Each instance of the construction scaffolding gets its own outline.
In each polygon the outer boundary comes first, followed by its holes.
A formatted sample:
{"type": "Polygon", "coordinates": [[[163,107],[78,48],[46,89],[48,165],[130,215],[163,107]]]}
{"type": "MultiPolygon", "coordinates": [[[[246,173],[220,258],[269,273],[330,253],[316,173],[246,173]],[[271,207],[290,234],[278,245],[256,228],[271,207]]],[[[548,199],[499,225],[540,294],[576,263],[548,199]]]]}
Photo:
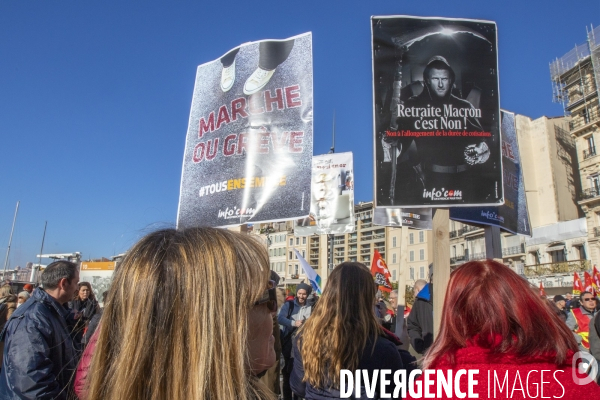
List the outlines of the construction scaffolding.
{"type": "Polygon", "coordinates": [[[571,51],[567,52],[564,56],[555,60],[550,63],[550,71],[553,94],[553,102],[562,103],[565,116],[570,115],[571,110],[583,104],[586,109],[586,115],[592,110],[587,110],[588,106],[588,98],[595,95],[600,85],[600,27],[594,28],[592,25],[590,29],[586,28],[587,32],[587,41],[574,47],[571,51]]]}
{"type": "Polygon", "coordinates": [[[591,28],[588,32],[588,43],[594,72],[596,87],[597,90],[600,91],[600,26],[594,28],[592,25],[591,28]]]}

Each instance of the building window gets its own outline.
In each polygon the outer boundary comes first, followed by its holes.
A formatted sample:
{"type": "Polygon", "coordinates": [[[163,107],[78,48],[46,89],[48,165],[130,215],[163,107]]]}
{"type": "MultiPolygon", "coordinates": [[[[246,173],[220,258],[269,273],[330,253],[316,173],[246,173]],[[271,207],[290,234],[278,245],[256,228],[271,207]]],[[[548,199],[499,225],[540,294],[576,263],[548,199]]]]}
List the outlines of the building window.
{"type": "Polygon", "coordinates": [[[424,242],[424,231],[420,231],[419,234],[419,241],[420,243],[424,242]]]}
{"type": "Polygon", "coordinates": [[[392,270],[392,280],[396,281],[397,280],[396,275],[396,270],[392,270]]]}
{"type": "Polygon", "coordinates": [[[393,254],[392,257],[392,263],[396,263],[396,254],[393,254]]]}
{"type": "Polygon", "coordinates": [[[299,273],[299,271],[298,264],[295,264],[295,275],[298,275],[299,273]]]}
{"type": "Polygon", "coordinates": [[[420,249],[419,252],[419,258],[420,260],[424,260],[424,249],[420,249]]]}
{"type": "Polygon", "coordinates": [[[293,265],[289,264],[289,268],[288,271],[289,269],[289,274],[292,274],[292,266],[293,265]]]}
{"type": "Polygon", "coordinates": [[[600,193],[600,175],[594,175],[589,177],[590,183],[590,187],[596,194],[600,193]]]}
{"type": "Polygon", "coordinates": [[[302,257],[305,258],[306,257],[305,252],[305,250],[302,250],[302,257]]]}
{"type": "Polygon", "coordinates": [[[451,251],[451,256],[452,258],[456,258],[456,247],[457,246],[453,245],[451,251]]]}
{"type": "Polygon", "coordinates": [[[306,243],[306,237],[302,237],[302,244],[305,245],[306,243]]]}
{"type": "Polygon", "coordinates": [[[414,275],[414,269],[415,268],[411,267],[410,266],[409,273],[410,280],[415,280],[414,275]]]}
{"type": "Polygon", "coordinates": [[[298,237],[296,237],[296,245],[299,245],[300,243],[300,238],[298,237]]]}
{"type": "Polygon", "coordinates": [[[293,238],[290,238],[289,241],[289,245],[292,246],[293,246],[293,238]]]}
{"type": "Polygon", "coordinates": [[[293,252],[290,251],[289,254],[289,260],[292,260],[293,258],[293,252]]]}
{"type": "Polygon", "coordinates": [[[393,237],[392,240],[392,247],[396,247],[397,246],[396,237],[393,237]]]}
{"type": "Polygon", "coordinates": [[[409,254],[409,261],[412,261],[410,262],[414,261],[414,251],[410,251],[409,254]]]}
{"type": "Polygon", "coordinates": [[[420,279],[424,279],[425,277],[425,270],[424,266],[421,266],[419,269],[419,273],[420,279]]]}
{"type": "Polygon", "coordinates": [[[409,235],[409,244],[414,244],[414,235],[415,234],[411,233],[409,235]]]}

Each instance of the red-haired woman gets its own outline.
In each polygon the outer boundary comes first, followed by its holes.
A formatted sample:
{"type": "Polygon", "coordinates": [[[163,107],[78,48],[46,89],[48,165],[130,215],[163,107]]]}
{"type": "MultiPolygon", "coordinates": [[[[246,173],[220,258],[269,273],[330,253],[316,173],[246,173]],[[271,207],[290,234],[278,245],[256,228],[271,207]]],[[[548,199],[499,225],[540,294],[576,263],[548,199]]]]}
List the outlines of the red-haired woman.
{"type": "MultiPolygon", "coordinates": [[[[435,383],[440,372],[444,372],[446,379],[448,371],[469,370],[480,370],[473,378],[478,381],[473,387],[473,392],[479,394],[479,398],[529,398],[542,396],[566,399],[600,398],[600,387],[593,382],[582,385],[574,383],[573,356],[579,350],[572,333],[561,319],[551,309],[545,300],[540,298],[527,281],[502,264],[491,260],[466,262],[452,273],[445,298],[439,335],[423,359],[423,369],[439,370],[431,377],[435,383]]],[[[461,393],[467,393],[468,379],[466,375],[459,380],[461,393]]],[[[459,393],[454,388],[451,396],[441,398],[453,398],[459,393]]],[[[436,393],[437,386],[433,384],[432,391],[436,393]]]]}

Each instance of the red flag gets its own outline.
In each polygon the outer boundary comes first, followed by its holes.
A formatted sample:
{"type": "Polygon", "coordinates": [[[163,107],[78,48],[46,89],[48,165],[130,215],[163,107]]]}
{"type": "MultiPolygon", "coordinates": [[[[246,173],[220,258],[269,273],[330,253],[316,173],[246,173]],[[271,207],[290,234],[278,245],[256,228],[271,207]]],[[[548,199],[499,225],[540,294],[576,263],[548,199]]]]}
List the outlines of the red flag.
{"type": "Polygon", "coordinates": [[[593,272],[592,279],[594,288],[596,293],[594,294],[596,295],[600,294],[600,273],[597,268],[595,264],[593,268],[593,272]]]}
{"type": "Polygon", "coordinates": [[[586,270],[584,273],[584,291],[594,294],[594,292],[592,278],[588,272],[586,270]]]}
{"type": "Polygon", "coordinates": [[[376,284],[379,285],[379,289],[387,292],[391,292],[392,288],[390,281],[391,275],[389,271],[385,262],[377,250],[375,250],[372,262],[371,271],[374,278],[376,284]]]}
{"type": "Polygon", "coordinates": [[[543,286],[543,282],[540,281],[539,293],[541,297],[545,297],[547,296],[545,290],[543,286]]]}
{"type": "Polygon", "coordinates": [[[580,295],[583,290],[583,286],[580,278],[577,272],[574,272],[573,294],[573,295],[578,296],[580,295]]]}

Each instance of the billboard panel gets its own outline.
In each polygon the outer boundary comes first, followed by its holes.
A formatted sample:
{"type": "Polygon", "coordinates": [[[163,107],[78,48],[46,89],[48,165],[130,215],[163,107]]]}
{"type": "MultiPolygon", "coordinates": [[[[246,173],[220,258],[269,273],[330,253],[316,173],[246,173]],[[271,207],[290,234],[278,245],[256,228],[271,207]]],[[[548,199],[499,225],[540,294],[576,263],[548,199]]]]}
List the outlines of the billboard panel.
{"type": "Polygon", "coordinates": [[[501,205],[503,200],[496,23],[488,21],[397,16],[372,17],[374,121],[375,207],[435,207],[481,205],[501,205]]]}
{"type": "Polygon", "coordinates": [[[374,212],[373,222],[375,225],[386,226],[393,226],[397,227],[406,226],[417,229],[426,230],[432,230],[432,212],[431,208],[406,209],[387,207],[377,207],[374,212]]]}
{"type": "Polygon", "coordinates": [[[310,213],[308,217],[295,222],[294,232],[296,236],[308,236],[314,234],[339,234],[353,232],[355,228],[354,221],[354,185],[353,156],[351,152],[314,156],[312,166],[312,181],[310,209],[310,213]]]}
{"type": "Polygon", "coordinates": [[[252,222],[287,220],[308,215],[310,196],[310,175],[313,141],[312,35],[308,33],[284,40],[267,40],[244,44],[230,51],[219,59],[199,66],[197,72],[184,154],[178,214],[178,226],[226,226],[252,222]]]}
{"type": "Polygon", "coordinates": [[[115,262],[87,262],[81,262],[80,271],[80,282],[89,282],[96,297],[100,302],[102,299],[102,294],[110,287],[115,267],[115,262]]]}

